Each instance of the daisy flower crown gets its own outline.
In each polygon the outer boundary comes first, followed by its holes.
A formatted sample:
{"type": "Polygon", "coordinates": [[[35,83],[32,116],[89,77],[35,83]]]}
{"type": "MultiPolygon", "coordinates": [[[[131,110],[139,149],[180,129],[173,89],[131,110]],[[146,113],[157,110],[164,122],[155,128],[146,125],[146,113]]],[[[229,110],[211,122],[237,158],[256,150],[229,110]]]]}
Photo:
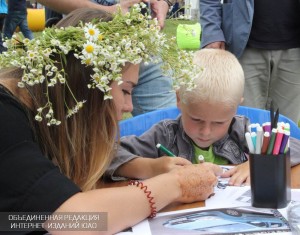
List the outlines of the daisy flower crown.
{"type": "MultiPolygon", "coordinates": [[[[157,19],[150,19],[149,16],[141,14],[141,9],[147,6],[143,3],[133,6],[128,13],[124,14],[119,9],[111,21],[105,22],[96,19],[88,23],[80,23],[77,27],[72,26],[61,28],[46,28],[41,35],[31,40],[13,38],[4,42],[4,45],[8,50],[0,55],[0,68],[11,67],[17,67],[23,69],[23,75],[18,85],[19,87],[34,86],[45,82],[48,90],[58,83],[65,84],[68,90],[67,77],[63,69],[59,70],[56,66],[57,61],[53,60],[52,54],[58,54],[62,61],[57,62],[65,62],[65,56],[72,51],[77,59],[81,60],[81,63],[86,66],[91,66],[93,71],[90,82],[87,86],[91,89],[98,89],[104,93],[104,99],[111,99],[110,89],[110,82],[115,81],[121,82],[122,75],[121,71],[126,62],[137,64],[143,61],[146,63],[153,62],[153,58],[161,58],[163,62],[162,69],[164,72],[173,78],[174,87],[177,88],[183,84],[191,89],[194,87],[193,79],[199,72],[199,68],[193,64],[193,53],[188,51],[180,50],[177,46],[175,38],[167,38],[165,34],[161,32],[157,19]]],[[[51,101],[46,91],[47,103],[37,109],[36,120],[41,122],[45,117],[48,125],[59,125],[60,121],[55,118],[54,112],[51,101]]],[[[67,117],[70,117],[83,107],[85,100],[78,101],[74,96],[75,103],[75,107],[66,107],[68,111],[67,117]]],[[[154,63],[159,61],[154,59],[154,63]]]]}

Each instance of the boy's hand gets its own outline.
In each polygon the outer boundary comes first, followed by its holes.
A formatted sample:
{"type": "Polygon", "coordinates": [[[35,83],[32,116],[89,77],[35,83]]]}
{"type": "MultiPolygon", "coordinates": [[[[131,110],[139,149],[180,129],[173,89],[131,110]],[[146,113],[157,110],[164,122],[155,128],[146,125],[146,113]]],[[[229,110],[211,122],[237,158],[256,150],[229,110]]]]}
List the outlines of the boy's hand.
{"type": "Polygon", "coordinates": [[[161,174],[166,173],[172,170],[183,166],[193,164],[189,161],[181,157],[174,157],[164,156],[154,159],[152,159],[151,164],[152,173],[152,177],[161,174]]]}
{"type": "Polygon", "coordinates": [[[249,161],[247,161],[227,171],[221,175],[222,178],[226,178],[231,177],[228,183],[229,185],[236,186],[240,186],[245,183],[247,185],[251,184],[250,183],[250,174],[249,165],[249,161]]]}

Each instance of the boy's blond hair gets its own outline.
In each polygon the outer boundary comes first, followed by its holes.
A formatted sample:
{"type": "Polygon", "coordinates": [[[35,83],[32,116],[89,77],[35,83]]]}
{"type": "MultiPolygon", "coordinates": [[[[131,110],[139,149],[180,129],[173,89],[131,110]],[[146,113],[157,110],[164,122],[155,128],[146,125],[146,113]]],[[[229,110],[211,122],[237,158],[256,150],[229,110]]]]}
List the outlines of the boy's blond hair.
{"type": "Polygon", "coordinates": [[[234,55],[227,51],[219,49],[203,49],[195,52],[194,63],[200,66],[203,70],[194,80],[196,87],[192,91],[188,91],[185,86],[180,86],[179,92],[182,102],[187,103],[192,103],[204,101],[210,103],[224,103],[224,105],[235,107],[239,105],[243,96],[244,88],[244,75],[242,67],[234,55]]]}

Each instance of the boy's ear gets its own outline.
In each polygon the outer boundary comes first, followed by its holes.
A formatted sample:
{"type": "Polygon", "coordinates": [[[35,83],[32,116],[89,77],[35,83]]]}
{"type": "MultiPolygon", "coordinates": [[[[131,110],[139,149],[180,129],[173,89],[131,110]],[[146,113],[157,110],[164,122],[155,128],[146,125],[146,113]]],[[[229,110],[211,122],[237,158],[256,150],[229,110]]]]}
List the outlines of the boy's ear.
{"type": "Polygon", "coordinates": [[[240,104],[242,104],[244,100],[244,97],[241,97],[240,104]]]}
{"type": "Polygon", "coordinates": [[[177,107],[178,109],[182,109],[180,108],[181,106],[181,102],[179,92],[177,89],[176,93],[177,107]]]}

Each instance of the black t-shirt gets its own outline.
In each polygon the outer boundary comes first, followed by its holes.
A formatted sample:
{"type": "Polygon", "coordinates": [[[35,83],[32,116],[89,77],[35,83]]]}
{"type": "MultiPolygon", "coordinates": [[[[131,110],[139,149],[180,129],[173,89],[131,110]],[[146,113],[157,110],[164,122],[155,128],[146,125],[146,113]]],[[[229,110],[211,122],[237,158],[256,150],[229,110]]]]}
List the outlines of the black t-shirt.
{"type": "Polygon", "coordinates": [[[58,168],[48,159],[43,155],[37,143],[35,143],[26,113],[22,107],[17,101],[13,99],[11,95],[0,86],[0,212],[53,212],[63,203],[69,198],[80,191],[79,187],[61,173],[58,168]]]}
{"type": "Polygon", "coordinates": [[[254,0],[254,15],[252,27],[248,45],[255,48],[273,50],[281,50],[300,47],[300,5],[299,0],[254,0]]]}

